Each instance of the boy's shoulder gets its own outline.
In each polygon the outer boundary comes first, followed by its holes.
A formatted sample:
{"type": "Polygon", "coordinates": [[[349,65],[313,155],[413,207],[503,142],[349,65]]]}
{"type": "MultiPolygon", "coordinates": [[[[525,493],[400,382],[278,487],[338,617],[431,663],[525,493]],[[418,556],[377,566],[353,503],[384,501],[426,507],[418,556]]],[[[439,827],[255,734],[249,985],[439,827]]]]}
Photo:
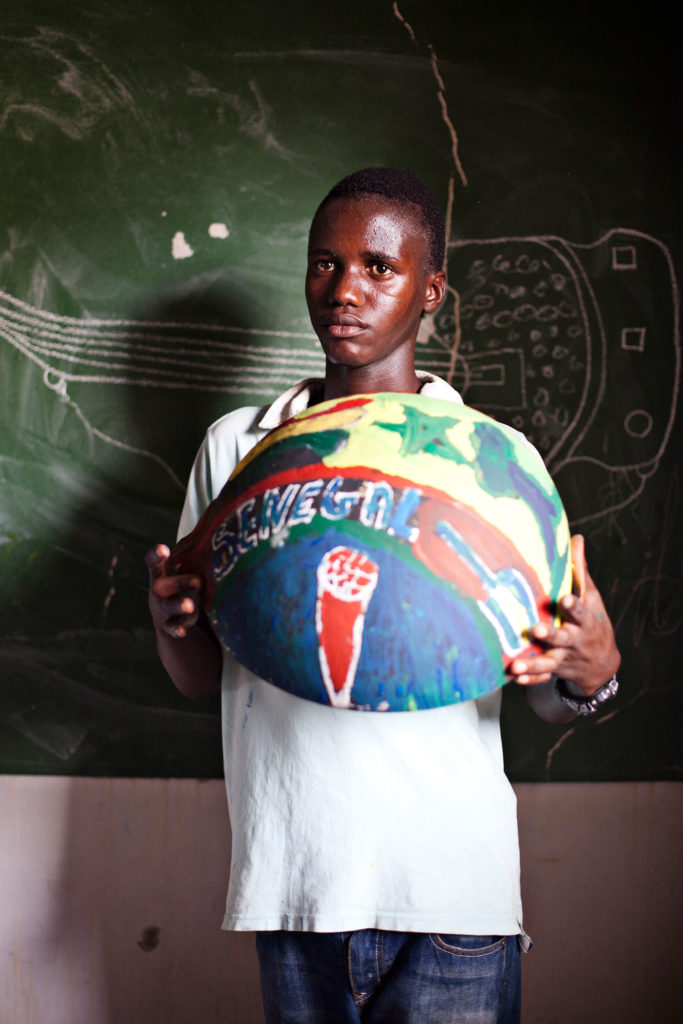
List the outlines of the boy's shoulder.
{"type": "Polygon", "coordinates": [[[217,442],[229,436],[238,436],[259,432],[259,425],[269,406],[243,406],[225,413],[211,424],[206,431],[207,440],[217,442]]]}
{"type": "Polygon", "coordinates": [[[207,438],[222,440],[231,435],[236,436],[246,435],[259,436],[279,425],[298,413],[304,411],[309,405],[321,400],[324,381],[318,378],[307,378],[289,388],[266,406],[244,406],[227,413],[211,424],[207,431],[207,438]]]}

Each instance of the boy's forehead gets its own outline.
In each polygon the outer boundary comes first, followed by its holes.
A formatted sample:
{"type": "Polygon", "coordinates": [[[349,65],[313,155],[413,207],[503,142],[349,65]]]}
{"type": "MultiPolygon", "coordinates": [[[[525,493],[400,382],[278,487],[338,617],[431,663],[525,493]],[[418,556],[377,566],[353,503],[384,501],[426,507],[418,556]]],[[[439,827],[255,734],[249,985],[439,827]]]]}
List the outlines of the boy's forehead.
{"type": "Polygon", "coordinates": [[[338,197],[331,200],[319,209],[314,218],[311,227],[311,238],[322,233],[332,237],[344,235],[348,232],[383,235],[406,238],[424,238],[424,230],[420,210],[413,203],[390,199],[378,195],[360,194],[353,197],[338,197]]]}

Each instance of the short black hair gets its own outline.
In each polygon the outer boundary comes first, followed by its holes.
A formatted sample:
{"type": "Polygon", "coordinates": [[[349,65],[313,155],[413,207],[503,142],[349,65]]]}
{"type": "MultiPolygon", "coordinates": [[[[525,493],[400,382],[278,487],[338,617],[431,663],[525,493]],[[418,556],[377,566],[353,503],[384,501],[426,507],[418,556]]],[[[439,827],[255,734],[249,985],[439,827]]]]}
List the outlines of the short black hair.
{"type": "Polygon", "coordinates": [[[377,195],[389,200],[417,207],[427,232],[427,271],[439,270],[443,267],[445,250],[445,225],[443,212],[437,197],[423,181],[409,171],[388,167],[369,167],[353,173],[343,178],[329,191],[320,204],[316,214],[333,200],[340,198],[358,198],[365,195],[377,195]]]}

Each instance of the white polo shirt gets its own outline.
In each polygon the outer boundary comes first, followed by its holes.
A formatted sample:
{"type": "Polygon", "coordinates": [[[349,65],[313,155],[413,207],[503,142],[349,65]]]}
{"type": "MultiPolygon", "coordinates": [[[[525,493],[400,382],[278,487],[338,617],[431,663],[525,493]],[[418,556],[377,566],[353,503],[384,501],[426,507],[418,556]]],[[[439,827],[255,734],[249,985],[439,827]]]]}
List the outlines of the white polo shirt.
{"type": "MultiPolygon", "coordinates": [[[[366,928],[443,933],[494,935],[516,934],[522,928],[515,794],[504,774],[499,722],[501,690],[479,699],[436,709],[401,713],[365,713],[330,708],[295,697],[258,678],[225,653],[222,686],[222,726],[225,775],[232,834],[232,851],[224,929],[342,931],[366,928]]],[[[322,381],[304,381],[281,396],[266,410],[248,406],[227,414],[209,428],[193,466],[178,534],[186,535],[222,488],[238,461],[272,428],[322,398],[322,381]]],[[[460,403],[460,396],[442,379],[420,372],[424,395],[460,403]]]]}

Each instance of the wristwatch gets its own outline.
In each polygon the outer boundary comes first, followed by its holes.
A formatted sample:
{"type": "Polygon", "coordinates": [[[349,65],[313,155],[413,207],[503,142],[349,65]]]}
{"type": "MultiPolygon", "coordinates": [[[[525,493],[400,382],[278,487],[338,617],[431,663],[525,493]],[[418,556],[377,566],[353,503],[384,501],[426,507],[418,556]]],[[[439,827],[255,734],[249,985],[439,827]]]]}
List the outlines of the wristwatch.
{"type": "Polygon", "coordinates": [[[592,715],[606,702],[614,698],[618,692],[619,684],[615,674],[611,679],[603,685],[589,697],[577,697],[570,693],[564,680],[558,677],[555,683],[555,689],[560,699],[579,715],[592,715]]]}

